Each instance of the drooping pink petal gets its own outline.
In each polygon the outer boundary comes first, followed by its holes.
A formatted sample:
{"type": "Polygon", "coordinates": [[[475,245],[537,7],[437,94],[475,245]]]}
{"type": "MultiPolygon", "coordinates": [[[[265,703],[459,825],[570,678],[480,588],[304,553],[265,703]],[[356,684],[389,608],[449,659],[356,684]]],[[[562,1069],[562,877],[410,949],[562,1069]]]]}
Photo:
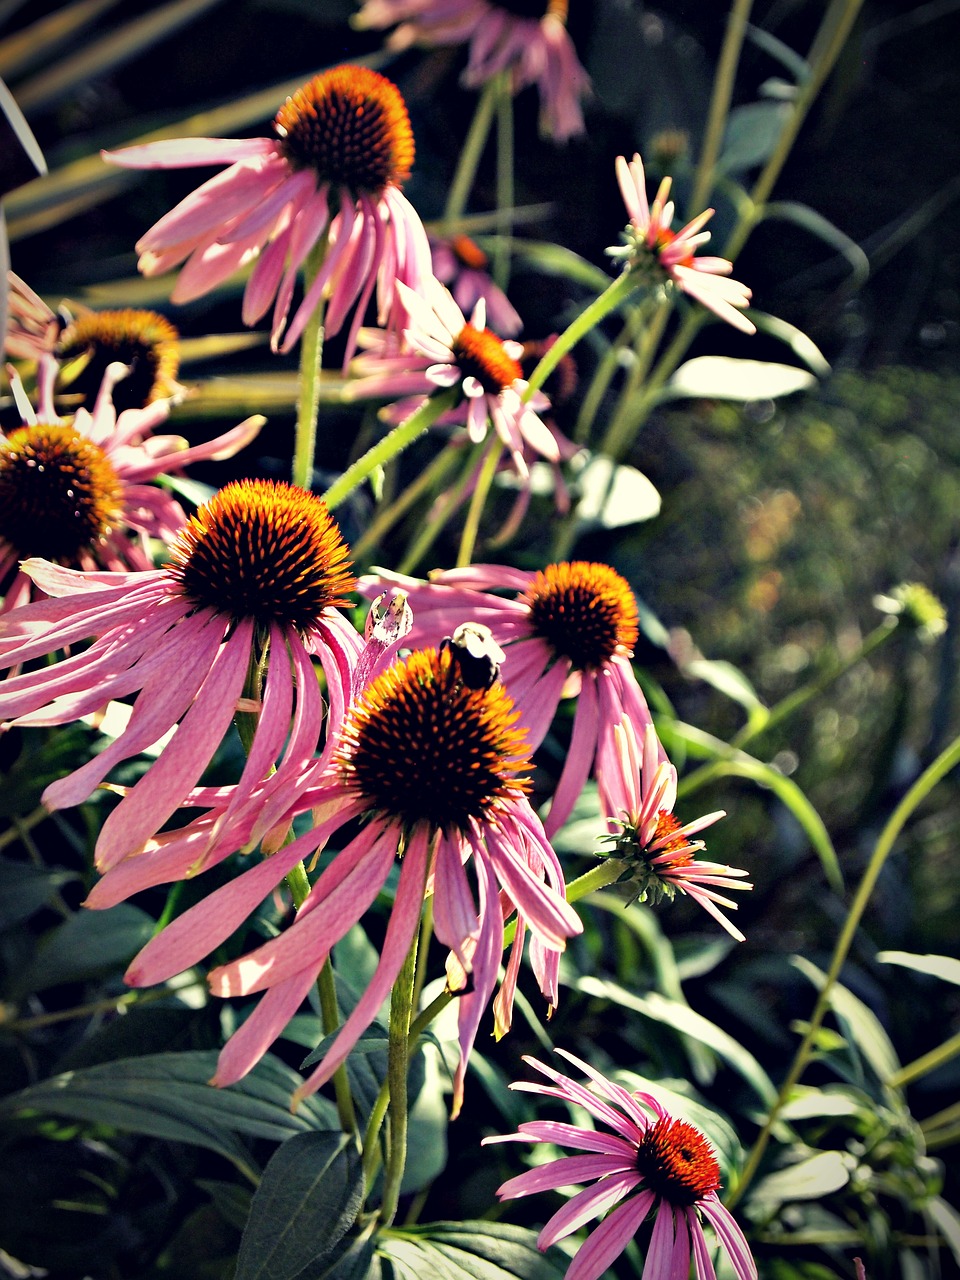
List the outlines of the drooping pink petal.
{"type": "MultiPolygon", "coordinates": [[[[592,1231],[578,1251],[566,1273],[565,1280],[598,1280],[610,1264],[623,1250],[636,1233],[647,1214],[654,1197],[652,1193],[640,1192],[612,1210],[602,1223],[592,1231]]],[[[662,1280],[667,1280],[667,1273],[662,1273],[662,1280]]]]}

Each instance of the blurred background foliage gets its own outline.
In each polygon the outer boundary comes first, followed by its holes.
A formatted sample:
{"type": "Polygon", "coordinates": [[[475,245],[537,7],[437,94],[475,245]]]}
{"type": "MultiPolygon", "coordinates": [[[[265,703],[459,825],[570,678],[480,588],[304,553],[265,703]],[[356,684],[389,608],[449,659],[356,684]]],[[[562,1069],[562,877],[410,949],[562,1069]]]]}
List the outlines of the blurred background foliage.
{"type": "MultiPolygon", "coordinates": [[[[814,390],[779,400],[667,400],[654,409],[629,458],[663,495],[656,520],[583,533],[576,554],[609,560],[631,580],[647,612],[639,658],[659,706],[724,742],[742,728],[753,704],[772,706],[811,680],[824,691],[750,742],[750,753],[801,788],[829,831],[848,889],[857,881],[879,830],[910,783],[957,730],[960,463],[960,78],[956,73],[960,4],[866,0],[852,39],[777,186],[783,216],[760,225],[736,264],[760,306],[809,334],[833,368],[814,390]],[[900,582],[923,582],[944,601],[950,628],[935,642],[903,623],[861,661],[859,647],[889,615],[891,590],[900,582]]],[[[6,197],[13,267],[52,304],[151,305],[167,311],[188,340],[182,379],[199,389],[175,411],[193,441],[250,411],[270,416],[255,455],[197,473],[214,485],[234,474],[282,474],[289,455],[297,360],[224,337],[238,330],[238,285],[179,309],[166,307],[170,282],[136,277],[134,240],[195,183],[192,173],[133,174],[104,168],[97,151],[153,134],[260,132],[286,92],[324,64],[371,56],[400,84],[410,104],[419,155],[407,192],[425,219],[437,218],[475,98],[458,87],[459,51],[413,52],[385,60],[376,37],[349,29],[350,0],[0,0],[0,68],[43,148],[51,174],[6,197]]],[[[524,1119],[526,1103],[502,1087],[524,1072],[519,1056],[557,1042],[604,1068],[634,1071],[682,1094],[732,1168],[787,1065],[845,911],[796,815],[768,786],[716,777],[683,803],[732,815],[710,831],[710,856],[749,869],[756,886],[738,912],[748,942],[734,946],[683,901],[654,912],[606,893],[564,967],[564,997],[547,1033],[523,998],[513,1035],[495,1048],[482,1031],[464,1114],[448,1133],[442,1115],[421,1116],[408,1191],[421,1220],[494,1216],[494,1187],[511,1172],[503,1147],[478,1159],[478,1138],[524,1119]]],[[[899,1066],[940,1045],[960,1019],[958,985],[878,958],[878,950],[956,955],[960,884],[960,794],[949,778],[910,827],[886,866],[843,978],[849,1002],[818,1043],[818,1059],[777,1132],[777,1151],[744,1206],[764,1278],[851,1276],[859,1252],[872,1280],[956,1274],[960,1230],[936,1196],[957,1204],[958,1058],[918,1080],[893,1085],[899,1066]]],[[[170,1097],[149,1072],[122,1087],[139,1120],[118,1118],[119,1084],[93,1083],[91,1103],[56,1103],[52,1089],[6,1123],[0,1160],[0,1203],[15,1209],[0,1240],[0,1274],[110,1277],[229,1277],[257,1172],[287,1129],[286,1077],[317,1037],[301,1025],[266,1065],[255,1119],[245,1100],[207,1120],[220,1141],[174,1127],[195,1114],[181,1080],[170,1097]]],[[[51,737],[14,733],[0,739],[1,811],[12,824],[0,838],[0,1071],[6,1091],[40,1086],[61,1072],[176,1051],[199,1083],[232,1009],[206,1003],[201,980],[131,996],[121,972],[168,904],[159,890],[102,917],[78,911],[91,877],[88,849],[109,797],[47,820],[36,809],[44,783],[96,740],[90,728],[51,737]]],[[[631,0],[572,2],[569,25],[595,84],[586,138],[559,149],[537,137],[535,95],[516,102],[517,204],[537,206],[518,238],[561,243],[598,268],[623,221],[612,158],[637,149],[688,188],[727,6],[631,0]]],[[[805,49],[824,6],[816,0],[758,2],[740,73],[730,153],[746,173],[762,153],[778,99],[757,90],[784,73],[784,49],[805,49]]],[[[554,331],[591,295],[581,275],[546,268],[533,251],[517,256],[511,288],[532,339],[554,331]]],[[[317,472],[337,473],[356,449],[358,410],[340,403],[337,343],[327,353],[329,401],[322,414],[317,472]]],[[[508,554],[529,565],[549,555],[550,507],[542,498],[508,554]]],[[[596,829],[587,802],[560,840],[572,868],[589,867],[596,829]]],[[[714,327],[700,335],[693,353],[745,353],[739,339],[714,327]]],[[[562,720],[537,760],[544,780],[557,771],[568,727],[562,720]]],[[[700,762],[696,738],[678,734],[670,750],[692,773],[700,762]]],[[[493,162],[481,166],[475,209],[495,206],[493,162]]],[[[733,222],[729,191],[718,189],[715,244],[733,222]]],[[[783,346],[761,335],[748,354],[782,361],[783,346]]],[[[586,343],[577,353],[582,382],[601,349],[586,343]]],[[[535,1222],[540,1206],[519,1204],[508,1220],[535,1222]]],[[[266,934],[277,925],[268,905],[250,929],[266,934]]],[[[368,514],[356,503],[344,518],[354,534],[368,514]]],[[[368,960],[362,936],[351,959],[359,979],[368,960]]],[[[557,419],[572,434],[577,395],[557,419]]],[[[235,956],[250,940],[245,932],[225,946],[235,956]]],[[[185,885],[176,910],[200,890],[185,885]]]]}

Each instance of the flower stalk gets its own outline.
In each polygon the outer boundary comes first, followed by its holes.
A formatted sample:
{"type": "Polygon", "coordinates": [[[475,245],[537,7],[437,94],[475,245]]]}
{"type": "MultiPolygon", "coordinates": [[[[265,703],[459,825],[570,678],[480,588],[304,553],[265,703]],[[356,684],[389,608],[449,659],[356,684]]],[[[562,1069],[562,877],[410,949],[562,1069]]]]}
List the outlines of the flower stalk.
{"type": "MultiPolygon", "coordinates": [[[[321,369],[324,334],[324,304],[321,300],[305,324],[301,342],[298,400],[292,478],[294,484],[306,489],[312,488],[320,394],[321,369]]],[[[328,238],[326,233],[313,248],[308,256],[305,273],[305,290],[309,288],[322,266],[328,246],[328,238]]]]}

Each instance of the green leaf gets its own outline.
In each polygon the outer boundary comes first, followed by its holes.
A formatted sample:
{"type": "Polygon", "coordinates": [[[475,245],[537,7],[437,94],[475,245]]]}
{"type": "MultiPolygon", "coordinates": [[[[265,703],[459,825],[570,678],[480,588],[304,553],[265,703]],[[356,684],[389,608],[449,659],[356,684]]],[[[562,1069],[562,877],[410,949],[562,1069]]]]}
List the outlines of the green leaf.
{"type": "Polygon", "coordinates": [[[121,903],[104,912],[82,911],[54,929],[43,940],[34,959],[16,978],[13,988],[17,994],[24,995],[65,983],[86,980],[107,971],[124,968],[152,935],[156,924],[146,913],[128,903],[121,903]]]}
{"type": "Polygon", "coordinates": [[[241,1134],[279,1142],[308,1130],[325,1129],[336,1123],[333,1104],[315,1097],[307,1099],[294,1114],[290,1110],[290,1099],[301,1078],[277,1059],[268,1054],[245,1078],[225,1091],[207,1084],[215,1069],[217,1054],[213,1050],[153,1055],[60,1074],[0,1100],[0,1113],[10,1116],[55,1115],[168,1140],[186,1142],[218,1152],[249,1173],[252,1166],[248,1152],[232,1135],[241,1134]]]}
{"type": "Polygon", "coordinates": [[[47,905],[61,886],[80,877],[75,873],[58,869],[46,869],[31,864],[0,858],[0,931],[27,919],[43,906],[47,905]]]}
{"type": "Polygon", "coordinates": [[[768,159],[776,147],[784,126],[791,116],[793,108],[790,104],[778,102],[757,102],[734,108],[729,114],[718,167],[721,172],[730,173],[738,172],[758,166],[768,159]]]}
{"type": "Polygon", "coordinates": [[[700,679],[718,691],[744,707],[748,712],[765,711],[762,702],[749,680],[738,668],[728,661],[698,658],[685,663],[683,667],[683,674],[693,679],[700,679]]]}
{"type": "Polygon", "coordinates": [[[838,1118],[856,1116],[863,1111],[867,1101],[861,1093],[852,1091],[846,1086],[828,1086],[824,1088],[805,1086],[795,1086],[794,1091],[781,1110],[781,1118],[792,1121],[798,1121],[828,1117],[838,1118]]]}
{"type": "Polygon", "coordinates": [[[484,1221],[442,1222],[398,1231],[384,1231],[380,1237],[379,1252],[390,1261],[399,1275],[410,1280],[559,1280],[563,1272],[536,1249],[536,1236],[534,1232],[507,1224],[484,1221]]]}
{"type": "MultiPolygon", "coordinates": [[[[829,1004],[841,1023],[848,1042],[853,1044],[881,1081],[886,1081],[900,1069],[900,1063],[894,1047],[875,1014],[850,991],[836,982],[830,992],[829,1004]]],[[[800,955],[791,957],[791,962],[819,991],[823,987],[826,975],[806,958],[800,955]]]]}
{"type": "Polygon", "coordinates": [[[423,1084],[410,1111],[408,1129],[409,1140],[401,1188],[402,1193],[417,1191],[427,1186],[442,1174],[447,1162],[447,1106],[443,1091],[443,1075],[441,1071],[439,1050],[433,1045],[426,1045],[423,1049],[425,1076],[423,1084]]]}
{"type": "Polygon", "coordinates": [[[848,262],[851,274],[846,287],[856,290],[861,288],[870,276],[870,259],[859,245],[819,212],[800,202],[788,201],[779,201],[767,204],[763,210],[763,219],[783,220],[788,221],[806,231],[832,248],[848,262]]]}
{"type": "Polygon", "coordinates": [[[609,529],[624,527],[654,518],[660,512],[661,500],[658,490],[646,476],[634,467],[614,463],[611,459],[598,455],[589,458],[585,451],[571,462],[571,470],[575,476],[575,491],[578,498],[575,514],[581,526],[609,529]]]}
{"type": "Polygon", "coordinates": [[[960,1215],[955,1208],[941,1197],[937,1196],[931,1199],[925,1209],[942,1235],[957,1264],[960,1265],[960,1215]]]}
{"type": "Polygon", "coordinates": [[[506,240],[512,256],[520,263],[548,275],[559,276],[583,285],[599,293],[606,289],[611,283],[611,276],[566,247],[554,243],[507,237],[485,237],[482,242],[483,246],[495,249],[496,242],[506,240]]]}
{"type": "Polygon", "coordinates": [[[751,308],[750,316],[759,331],[780,341],[819,378],[826,378],[831,372],[831,366],[819,348],[810,337],[796,326],[782,319],[751,308]]]}
{"type": "Polygon", "coordinates": [[[810,77],[810,65],[806,60],[782,41],[765,30],[749,22],[745,29],[747,38],[771,57],[780,62],[783,67],[792,74],[798,85],[804,84],[810,77]]]}
{"type": "Polygon", "coordinates": [[[235,1280],[294,1280],[307,1266],[328,1256],[353,1224],[362,1205],[364,1180],[359,1154],[352,1139],[338,1131],[299,1133],[282,1144],[266,1167],[252,1202],[249,1221],[241,1242],[235,1280]]]}
{"type": "Polygon", "coordinates": [[[18,31],[12,33],[0,41],[0,75],[7,79],[25,74],[29,67],[41,61],[49,61],[61,46],[73,40],[78,32],[95,21],[108,9],[118,4],[120,0],[76,0],[18,31]]]}
{"type": "Polygon", "coordinates": [[[768,1175],[756,1184],[751,1194],[751,1201],[773,1205],[799,1200],[821,1200],[846,1185],[856,1164],[856,1158],[845,1152],[827,1151],[818,1153],[768,1175]]]}
{"type": "Polygon", "coordinates": [[[898,965],[920,973],[936,977],[954,985],[960,985],[960,960],[952,957],[927,953],[923,955],[894,950],[877,952],[876,960],[882,963],[898,965]]]}
{"type": "Polygon", "coordinates": [[[655,991],[642,996],[634,994],[611,982],[584,976],[574,984],[578,990],[611,1002],[613,1006],[639,1013],[678,1032],[691,1036],[712,1049],[753,1088],[765,1106],[772,1106],[776,1096],[776,1089],[758,1061],[737,1041],[721,1028],[681,1002],[668,999],[655,991]]]}
{"type": "Polygon", "coordinates": [[[717,399],[745,402],[773,399],[814,388],[817,384],[817,378],[807,370],[780,363],[708,355],[693,358],[679,367],[669,380],[661,395],[662,399],[696,398],[717,399]]]}

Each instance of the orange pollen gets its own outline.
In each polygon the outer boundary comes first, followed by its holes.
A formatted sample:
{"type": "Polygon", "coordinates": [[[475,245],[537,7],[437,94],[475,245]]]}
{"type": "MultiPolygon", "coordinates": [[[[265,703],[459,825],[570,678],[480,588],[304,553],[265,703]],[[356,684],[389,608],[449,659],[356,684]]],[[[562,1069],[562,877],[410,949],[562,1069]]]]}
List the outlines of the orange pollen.
{"type": "Polygon", "coordinates": [[[179,534],[166,567],[182,593],[198,605],[237,620],[251,617],[263,628],[274,622],[305,632],[315,627],[328,609],[348,603],[346,596],[356,586],[349,564],[349,550],[324,502],[311,492],[280,482],[255,480],[229,483],[198,510],[179,534]]]}
{"type": "Polygon", "coordinates": [[[123,505],[123,485],[103,449],[68,425],[39,423],[14,429],[0,445],[0,538],[16,549],[21,558],[36,556],[68,564],[78,564],[83,554],[92,551],[121,520],[123,505]]]}
{"type": "Polygon", "coordinates": [[[479,330],[468,322],[457,336],[452,345],[452,352],[464,378],[474,376],[487,394],[498,394],[522,377],[522,369],[519,363],[508,354],[501,339],[488,329],[479,330]]]}
{"type": "Polygon", "coordinates": [[[553,564],[538,573],[520,599],[529,606],[532,630],[547,643],[556,655],[567,658],[577,670],[594,670],[603,666],[616,654],[631,655],[638,637],[638,612],[635,599],[627,582],[609,566],[601,563],[576,561],[553,564]]]}
{"type": "Polygon", "coordinates": [[[657,816],[657,824],[652,843],[660,841],[666,842],[655,851],[658,857],[674,853],[673,866],[685,865],[693,861],[693,853],[686,848],[687,842],[686,838],[675,834],[683,826],[673,813],[665,810],[659,810],[657,816]]]}
{"type": "Polygon", "coordinates": [[[525,732],[516,727],[519,712],[501,684],[471,690],[460,677],[460,670],[449,649],[416,651],[387,669],[367,686],[345,724],[336,761],[344,782],[365,798],[371,810],[408,828],[423,822],[435,831],[466,830],[474,823],[487,821],[506,803],[521,797],[530,787],[525,775],[531,768],[525,732]]]}
{"type": "Polygon", "coordinates": [[[712,1148],[701,1132],[694,1126],[678,1119],[663,1117],[648,1129],[638,1145],[636,1164],[647,1186],[670,1204],[677,1206],[691,1206],[708,1195],[717,1191],[720,1185],[720,1169],[712,1148]]]}
{"type": "Polygon", "coordinates": [[[488,257],[480,247],[466,235],[460,234],[452,237],[449,242],[451,250],[462,265],[473,270],[482,270],[486,268],[489,261],[488,257]]]}
{"type": "Polygon", "coordinates": [[[387,185],[400,186],[409,176],[414,159],[415,145],[406,105],[398,88],[385,77],[365,67],[344,65],[319,74],[288,98],[275,117],[274,126],[282,153],[295,168],[314,168],[321,182],[347,187],[351,193],[379,196],[387,185]]]}

